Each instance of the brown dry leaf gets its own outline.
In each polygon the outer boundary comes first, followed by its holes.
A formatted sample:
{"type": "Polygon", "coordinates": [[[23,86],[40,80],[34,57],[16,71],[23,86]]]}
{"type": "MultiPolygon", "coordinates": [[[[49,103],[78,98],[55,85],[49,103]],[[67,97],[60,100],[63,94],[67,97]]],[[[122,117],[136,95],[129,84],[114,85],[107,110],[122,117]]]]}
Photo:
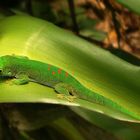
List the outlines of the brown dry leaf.
{"type": "MultiPolygon", "coordinates": [[[[120,32],[121,37],[120,38],[120,48],[139,57],[140,57],[140,45],[139,47],[140,41],[140,26],[139,28],[140,22],[140,16],[137,15],[131,12],[126,8],[114,0],[108,0],[108,1],[113,9],[115,10],[113,11],[111,11],[106,4],[106,0],[76,0],[75,2],[74,0],[75,6],[75,8],[77,8],[83,5],[86,5],[87,3],[91,5],[89,8],[85,9],[86,12],[82,14],[84,14],[89,18],[95,20],[97,19],[101,20],[97,23],[95,28],[100,31],[106,32],[107,34],[107,36],[103,42],[106,45],[102,47],[108,48],[110,45],[114,47],[114,48],[118,48],[118,36],[115,29],[116,23],[113,22],[112,12],[114,12],[116,16],[116,19],[120,26],[117,27],[119,32],[120,32]],[[103,16],[103,19],[99,19],[101,18],[95,13],[95,9],[99,11],[103,16]]],[[[57,11],[61,10],[62,7],[66,7],[67,2],[66,0],[64,5],[64,1],[58,0],[59,1],[56,0],[52,2],[52,7],[57,11]]]]}
{"type": "Polygon", "coordinates": [[[106,48],[107,47],[110,45],[113,45],[114,48],[118,48],[117,34],[116,34],[115,30],[113,30],[109,32],[107,37],[104,41],[105,44],[107,44],[106,48]]]}

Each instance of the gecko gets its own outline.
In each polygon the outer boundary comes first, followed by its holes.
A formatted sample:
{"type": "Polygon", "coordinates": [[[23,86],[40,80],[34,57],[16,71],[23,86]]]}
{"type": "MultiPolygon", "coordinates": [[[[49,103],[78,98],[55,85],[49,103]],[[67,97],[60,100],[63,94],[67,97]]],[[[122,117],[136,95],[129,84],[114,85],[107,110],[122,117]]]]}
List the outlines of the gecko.
{"type": "Polygon", "coordinates": [[[49,87],[54,89],[57,94],[68,96],[66,97],[78,98],[91,102],[92,102],[115,109],[124,113],[126,113],[136,118],[140,118],[136,115],[134,114],[130,111],[110,99],[107,98],[102,95],[98,94],[87,88],[83,85],[74,77],[70,74],[64,70],[60,68],[50,64],[35,60],[29,59],[28,57],[11,55],[0,56],[0,76],[6,76],[4,77],[14,78],[13,82],[18,85],[26,84],[30,82],[35,82],[49,87]]]}

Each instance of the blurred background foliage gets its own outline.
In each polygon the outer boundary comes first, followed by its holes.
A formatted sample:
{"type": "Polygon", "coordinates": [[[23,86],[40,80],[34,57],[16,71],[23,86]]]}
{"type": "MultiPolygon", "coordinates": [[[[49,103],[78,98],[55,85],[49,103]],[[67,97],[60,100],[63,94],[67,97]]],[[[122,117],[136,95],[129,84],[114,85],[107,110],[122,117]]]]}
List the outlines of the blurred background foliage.
{"type": "Polygon", "coordinates": [[[103,0],[6,0],[0,2],[0,18],[10,15],[15,14],[28,14],[40,18],[44,19],[53,23],[61,27],[72,31],[81,37],[89,41],[97,44],[106,49],[110,50],[114,54],[120,57],[137,65],[140,65],[139,61],[134,56],[140,59],[140,51],[139,42],[140,38],[139,31],[140,33],[139,25],[140,21],[138,13],[140,12],[138,8],[140,4],[139,0],[136,2],[131,1],[133,0],[128,0],[124,3],[123,0],[118,0],[118,2],[114,0],[107,0],[109,1],[103,0]],[[125,4],[127,8],[123,6],[125,4]]]}
{"type": "MultiPolygon", "coordinates": [[[[136,1],[128,0],[124,2],[123,0],[91,0],[5,0],[0,2],[0,19],[2,19],[6,16],[17,14],[29,15],[43,19],[51,22],[64,29],[69,30],[73,32],[80,37],[91,42],[96,44],[105,49],[108,49],[112,53],[125,60],[136,65],[140,65],[140,45],[140,27],[139,29],[140,22],[139,11],[140,4],[139,0],[136,1]]],[[[48,139],[53,140],[59,139],[80,140],[136,140],[140,139],[140,125],[136,124],[119,121],[97,113],[90,112],[86,110],[80,111],[79,115],[75,114],[72,110],[65,106],[56,105],[32,104],[1,104],[0,109],[0,140],[44,140],[48,139]],[[83,115],[85,118],[83,119],[83,115]]]]}

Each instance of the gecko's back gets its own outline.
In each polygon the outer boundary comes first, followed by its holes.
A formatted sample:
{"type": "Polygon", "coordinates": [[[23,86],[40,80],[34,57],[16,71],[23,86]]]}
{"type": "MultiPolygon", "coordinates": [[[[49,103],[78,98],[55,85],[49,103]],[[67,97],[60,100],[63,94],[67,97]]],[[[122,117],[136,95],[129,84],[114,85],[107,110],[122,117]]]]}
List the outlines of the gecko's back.
{"type": "Polygon", "coordinates": [[[60,68],[54,66],[49,64],[34,60],[26,59],[28,58],[13,56],[8,55],[1,57],[2,60],[4,65],[3,70],[4,68],[5,76],[10,70],[12,74],[11,76],[15,77],[17,75],[27,75],[30,79],[34,80],[39,83],[45,85],[52,86],[58,83],[63,82],[70,84],[72,84],[76,86],[78,86],[80,83],[69,74],[60,68]]]}

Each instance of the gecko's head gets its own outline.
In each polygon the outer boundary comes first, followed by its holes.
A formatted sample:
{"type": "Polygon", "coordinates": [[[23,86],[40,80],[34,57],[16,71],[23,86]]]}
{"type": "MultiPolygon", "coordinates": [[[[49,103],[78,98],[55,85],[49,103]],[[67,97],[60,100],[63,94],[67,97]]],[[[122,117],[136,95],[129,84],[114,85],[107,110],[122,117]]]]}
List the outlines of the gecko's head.
{"type": "Polygon", "coordinates": [[[9,62],[8,58],[9,59],[7,56],[1,56],[0,59],[0,76],[12,76],[12,74],[9,66],[8,68],[7,65],[9,62]]]}

